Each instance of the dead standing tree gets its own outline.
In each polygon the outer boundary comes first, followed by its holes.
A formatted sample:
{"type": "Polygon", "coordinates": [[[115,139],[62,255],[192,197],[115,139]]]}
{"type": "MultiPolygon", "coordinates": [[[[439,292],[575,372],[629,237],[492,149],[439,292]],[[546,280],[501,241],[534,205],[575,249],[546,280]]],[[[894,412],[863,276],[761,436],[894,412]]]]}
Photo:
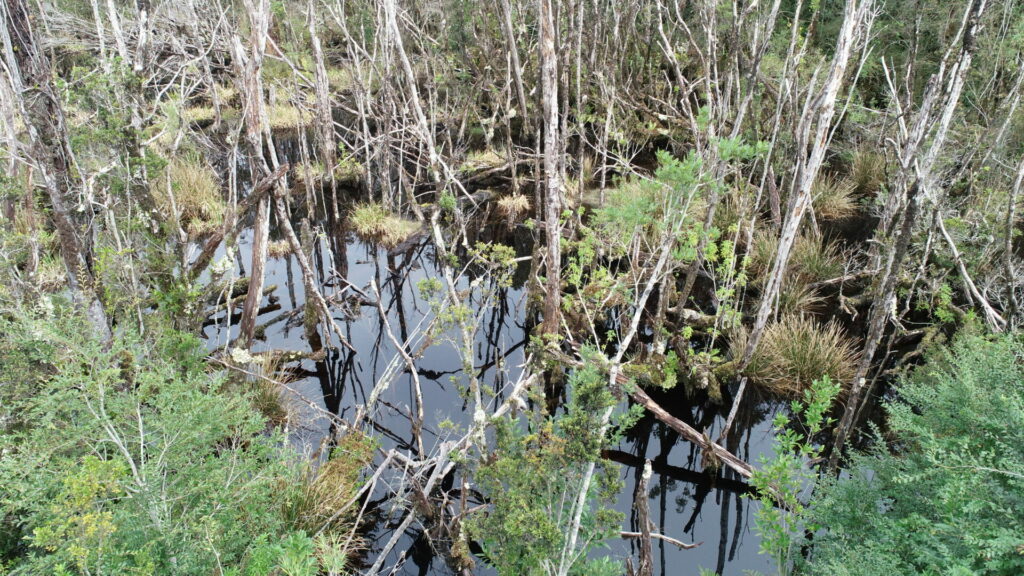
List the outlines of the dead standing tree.
{"type": "Polygon", "coordinates": [[[539,51],[541,66],[541,91],[544,131],[544,146],[543,150],[545,185],[544,211],[547,243],[545,271],[546,277],[546,293],[544,299],[542,333],[553,334],[558,333],[561,320],[560,310],[561,290],[560,268],[561,264],[561,227],[560,222],[562,206],[562,167],[563,145],[560,129],[558,97],[558,57],[555,49],[556,37],[554,7],[551,0],[538,0],[538,12],[540,36],[539,51]]]}
{"type": "Polygon", "coordinates": [[[83,308],[94,331],[105,342],[110,340],[110,329],[105,310],[99,299],[88,252],[82,238],[88,235],[89,224],[85,216],[91,213],[91,207],[83,204],[75,195],[76,186],[72,180],[73,155],[70,148],[64,112],[53,86],[50,62],[38,43],[32,27],[32,19],[24,0],[5,0],[2,9],[3,25],[0,29],[3,45],[4,80],[11,88],[3,92],[15,95],[26,134],[25,142],[12,140],[8,145],[34,172],[47,194],[73,299],[83,308]],[[71,210],[76,204],[81,209],[71,210]]]}
{"type": "Polygon", "coordinates": [[[844,82],[851,57],[859,41],[867,38],[874,17],[872,0],[847,0],[844,10],[843,24],[838,36],[835,52],[827,75],[819,91],[809,90],[796,129],[797,153],[791,194],[772,269],[763,290],[761,301],[740,366],[741,370],[749,363],[773,312],[802,219],[811,205],[813,184],[817,177],[833,134],[832,121],[835,115],[837,98],[844,82]]]}
{"type": "MultiPolygon", "coordinates": [[[[241,38],[235,33],[232,39],[232,49],[237,81],[243,104],[243,123],[253,181],[258,180],[271,172],[271,166],[276,170],[279,164],[270,129],[263,93],[262,66],[266,48],[270,15],[269,3],[264,0],[245,0],[249,19],[250,37],[248,50],[243,46],[241,38]]],[[[263,296],[264,270],[267,257],[271,198],[264,196],[258,200],[253,236],[250,281],[241,316],[239,340],[245,349],[252,346],[258,309],[263,296]]]]}
{"type": "Polygon", "coordinates": [[[868,325],[863,352],[852,383],[852,391],[838,426],[829,461],[829,468],[836,471],[843,447],[853,426],[863,397],[865,381],[896,303],[895,299],[902,265],[911,245],[915,228],[924,200],[937,200],[936,168],[952,119],[957,108],[976,45],[980,18],[986,7],[987,0],[969,0],[954,45],[946,54],[938,70],[931,78],[925,90],[920,107],[910,123],[906,122],[890,75],[890,88],[897,106],[900,172],[876,230],[874,246],[884,247],[884,252],[874,251],[868,263],[881,271],[868,317],[868,325]]]}

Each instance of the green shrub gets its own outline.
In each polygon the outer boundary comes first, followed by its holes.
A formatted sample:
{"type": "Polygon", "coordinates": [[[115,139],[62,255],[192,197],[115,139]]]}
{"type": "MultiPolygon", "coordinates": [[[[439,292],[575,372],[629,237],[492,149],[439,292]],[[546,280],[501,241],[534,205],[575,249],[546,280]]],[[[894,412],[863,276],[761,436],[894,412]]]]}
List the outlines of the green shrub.
{"type": "Polygon", "coordinates": [[[1024,434],[1024,365],[1024,349],[1012,336],[990,340],[972,337],[959,340],[951,349],[938,352],[898,387],[899,400],[887,404],[888,425],[895,442],[892,453],[883,447],[854,456],[848,475],[824,487],[811,506],[815,523],[825,528],[815,538],[809,574],[855,576],[936,574],[969,575],[1018,575],[1024,573],[1024,434]]]}
{"type": "Polygon", "coordinates": [[[265,421],[247,396],[225,388],[223,378],[207,372],[203,351],[195,337],[169,331],[151,335],[148,341],[122,332],[108,347],[82,333],[84,323],[59,310],[0,322],[0,402],[6,415],[0,443],[0,526],[7,535],[0,543],[0,560],[12,574],[212,574],[249,565],[260,544],[278,542],[296,532],[283,510],[296,496],[302,469],[279,434],[266,434],[265,421]]]}
{"type": "MultiPolygon", "coordinates": [[[[601,462],[600,451],[610,441],[603,432],[602,413],[616,403],[600,371],[588,367],[573,374],[569,383],[573,392],[565,416],[536,420],[530,432],[523,432],[514,420],[503,420],[497,425],[495,457],[481,466],[476,478],[481,492],[487,496],[490,504],[486,513],[477,513],[466,522],[469,534],[480,542],[487,560],[501,576],[528,576],[553,573],[568,542],[568,533],[573,521],[572,510],[588,466],[597,461],[593,484],[587,497],[577,549],[570,551],[570,556],[579,554],[572,567],[572,574],[622,574],[621,568],[609,559],[588,558],[587,551],[617,532],[622,520],[621,514],[610,508],[621,485],[614,468],[601,462]]],[[[629,423],[620,420],[620,429],[629,423]]]]}

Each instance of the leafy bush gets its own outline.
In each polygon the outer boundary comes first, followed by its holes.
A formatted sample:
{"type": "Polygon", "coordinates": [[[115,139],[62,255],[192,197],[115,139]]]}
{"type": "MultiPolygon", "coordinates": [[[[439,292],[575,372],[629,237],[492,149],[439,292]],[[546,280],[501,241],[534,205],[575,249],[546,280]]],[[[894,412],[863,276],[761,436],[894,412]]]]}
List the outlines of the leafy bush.
{"type": "MultiPolygon", "coordinates": [[[[489,510],[471,517],[467,523],[470,535],[481,543],[486,559],[502,576],[552,574],[558,566],[563,554],[569,554],[573,574],[621,574],[621,568],[608,559],[592,559],[587,553],[616,531],[622,520],[621,514],[610,508],[621,485],[614,468],[601,462],[600,450],[607,445],[602,416],[616,402],[599,371],[592,367],[575,372],[571,378],[572,397],[566,415],[535,422],[532,430],[526,434],[511,419],[500,422],[497,428],[495,457],[480,468],[477,477],[480,489],[490,500],[489,510]],[[591,490],[587,495],[577,549],[569,550],[568,534],[573,523],[573,506],[588,468],[597,461],[591,490]]],[[[620,420],[620,428],[629,425],[620,420]]]]}
{"type": "Polygon", "coordinates": [[[221,376],[209,374],[196,338],[174,332],[159,333],[150,341],[123,334],[107,347],[84,334],[72,316],[44,311],[28,318],[0,321],[0,365],[0,401],[5,415],[0,443],[0,524],[7,536],[1,543],[0,560],[15,574],[213,574],[250,565],[255,549],[296,533],[284,510],[298,494],[301,467],[278,434],[266,434],[265,422],[246,395],[228,391],[221,376]]]}
{"type": "Polygon", "coordinates": [[[840,390],[840,385],[826,376],[815,381],[805,390],[801,399],[793,401],[790,406],[794,419],[781,412],[773,420],[773,427],[777,434],[771,459],[761,455],[758,469],[754,472],[751,482],[755,489],[755,495],[761,504],[755,515],[755,528],[761,538],[760,552],[774,557],[780,575],[789,574],[798,558],[804,531],[812,528],[804,497],[815,487],[816,473],[808,463],[821,455],[822,447],[813,444],[813,438],[833,422],[826,416],[840,390]],[[797,432],[795,424],[803,424],[803,432],[797,432]]]}
{"type": "Polygon", "coordinates": [[[893,454],[881,448],[854,456],[848,476],[824,487],[811,508],[815,523],[825,527],[816,537],[809,574],[852,576],[938,574],[965,575],[1016,575],[1024,573],[1024,422],[1024,347],[1010,336],[992,340],[974,337],[959,340],[951,349],[938,352],[898,388],[900,399],[887,405],[889,428],[896,441],[893,454]]]}

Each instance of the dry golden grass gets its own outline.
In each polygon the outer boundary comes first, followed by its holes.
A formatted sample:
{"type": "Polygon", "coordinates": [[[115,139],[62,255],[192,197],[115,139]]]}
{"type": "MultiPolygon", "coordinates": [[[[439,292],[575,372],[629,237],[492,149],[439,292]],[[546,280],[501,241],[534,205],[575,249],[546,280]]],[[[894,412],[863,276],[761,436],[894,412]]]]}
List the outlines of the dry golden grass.
{"type": "Polygon", "coordinates": [[[355,207],[350,216],[350,223],[356,234],[365,240],[378,243],[387,248],[392,248],[402,243],[416,232],[419,228],[419,224],[404,219],[391,213],[380,204],[362,204],[355,207]]]}
{"type": "Polygon", "coordinates": [[[815,214],[823,220],[841,220],[853,216],[857,211],[857,205],[855,195],[855,184],[849,179],[838,180],[830,177],[825,177],[816,181],[812,190],[813,199],[812,204],[815,214]]]}
{"type": "Polygon", "coordinates": [[[288,240],[282,239],[273,241],[268,244],[268,256],[271,258],[282,258],[292,253],[292,249],[288,240]]]}
{"type": "Polygon", "coordinates": [[[198,236],[209,232],[221,225],[226,209],[225,203],[222,198],[219,179],[211,166],[196,155],[185,155],[171,159],[163,173],[152,181],[151,190],[158,209],[169,214],[175,207],[179,213],[182,227],[192,236],[198,236]],[[171,194],[167,194],[169,183],[171,194]]]}
{"type": "Polygon", "coordinates": [[[876,151],[862,145],[853,155],[849,179],[853,184],[856,195],[872,195],[878,192],[886,181],[886,165],[884,156],[876,151]]]}
{"type": "MultiPolygon", "coordinates": [[[[774,394],[789,397],[801,394],[814,380],[826,375],[845,384],[853,377],[859,357],[854,342],[847,336],[839,325],[833,322],[822,324],[807,315],[788,314],[767,327],[763,335],[759,346],[745,372],[753,382],[774,394]]],[[[745,333],[732,340],[731,349],[734,357],[741,356],[748,340],[745,333]]]]}
{"type": "Polygon", "coordinates": [[[497,202],[497,210],[500,215],[508,218],[511,223],[517,220],[523,215],[529,212],[531,204],[529,198],[523,194],[513,194],[515,195],[503,196],[497,202]]]}

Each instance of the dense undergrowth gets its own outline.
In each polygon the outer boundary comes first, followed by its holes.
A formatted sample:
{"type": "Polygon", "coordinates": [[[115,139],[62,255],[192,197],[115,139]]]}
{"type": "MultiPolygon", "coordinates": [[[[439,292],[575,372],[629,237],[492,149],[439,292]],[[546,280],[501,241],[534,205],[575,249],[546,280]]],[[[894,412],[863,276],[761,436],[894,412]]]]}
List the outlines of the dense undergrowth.
{"type": "Polygon", "coordinates": [[[337,471],[332,459],[315,471],[255,406],[256,391],[250,383],[211,368],[196,337],[151,323],[145,336],[122,329],[109,344],[96,339],[60,298],[45,298],[33,309],[5,310],[0,327],[0,497],[0,565],[8,574],[269,574],[279,569],[288,575],[343,572],[349,560],[341,544],[351,531],[350,516],[334,513],[358,489],[358,474],[371,446],[343,442],[336,450],[351,471],[337,471]]]}

